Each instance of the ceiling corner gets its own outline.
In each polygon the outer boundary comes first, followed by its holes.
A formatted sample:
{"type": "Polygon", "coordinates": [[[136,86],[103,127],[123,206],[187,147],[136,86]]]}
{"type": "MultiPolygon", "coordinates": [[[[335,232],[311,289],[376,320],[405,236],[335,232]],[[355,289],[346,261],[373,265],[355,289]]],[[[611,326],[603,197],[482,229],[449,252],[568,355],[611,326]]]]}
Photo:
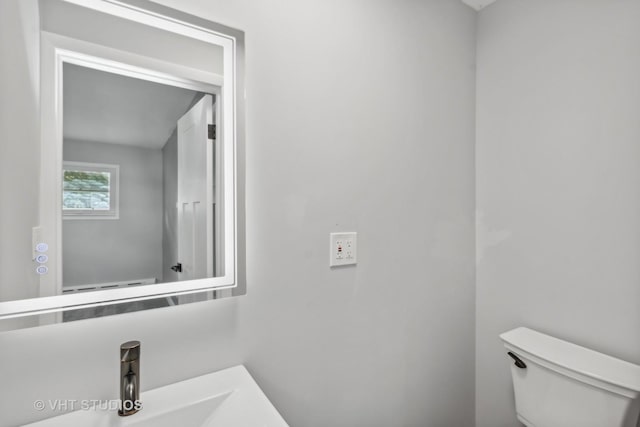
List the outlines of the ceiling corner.
{"type": "Polygon", "coordinates": [[[484,8],[495,2],[497,0],[462,0],[463,3],[476,10],[477,11],[479,11],[484,8]]]}

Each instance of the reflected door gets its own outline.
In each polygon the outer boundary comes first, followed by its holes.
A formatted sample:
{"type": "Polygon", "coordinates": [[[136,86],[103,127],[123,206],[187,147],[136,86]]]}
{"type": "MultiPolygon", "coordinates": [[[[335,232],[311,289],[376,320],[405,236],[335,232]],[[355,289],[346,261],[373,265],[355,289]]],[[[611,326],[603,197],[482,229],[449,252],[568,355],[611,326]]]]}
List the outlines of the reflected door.
{"type": "Polygon", "coordinates": [[[178,163],[178,194],[177,199],[178,219],[178,262],[181,266],[181,271],[178,275],[180,280],[191,280],[212,277],[214,272],[213,247],[214,234],[213,223],[213,141],[208,138],[208,127],[213,124],[213,99],[211,95],[206,95],[179,120],[177,125],[178,163]]]}

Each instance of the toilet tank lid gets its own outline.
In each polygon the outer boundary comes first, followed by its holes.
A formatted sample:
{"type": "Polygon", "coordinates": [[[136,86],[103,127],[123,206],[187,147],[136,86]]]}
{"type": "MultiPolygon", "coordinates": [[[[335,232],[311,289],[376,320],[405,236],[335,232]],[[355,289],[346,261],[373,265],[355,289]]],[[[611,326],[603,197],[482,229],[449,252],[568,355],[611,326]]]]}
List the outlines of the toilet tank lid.
{"type": "Polygon", "coordinates": [[[599,380],[635,391],[640,391],[640,366],[598,352],[524,327],[520,327],[504,333],[499,336],[507,344],[546,361],[564,368],[599,380]]]}

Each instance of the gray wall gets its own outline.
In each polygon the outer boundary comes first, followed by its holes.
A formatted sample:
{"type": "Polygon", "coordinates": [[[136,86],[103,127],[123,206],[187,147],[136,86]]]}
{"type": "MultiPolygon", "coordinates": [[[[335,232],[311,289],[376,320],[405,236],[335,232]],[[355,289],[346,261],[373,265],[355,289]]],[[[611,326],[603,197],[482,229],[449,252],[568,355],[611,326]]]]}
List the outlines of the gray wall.
{"type": "Polygon", "coordinates": [[[95,142],[64,140],[64,161],[78,161],[119,165],[119,219],[63,220],[63,282],[65,286],[150,278],[154,277],[161,281],[163,277],[163,250],[162,246],[163,224],[163,159],[161,150],[95,142]]]}
{"type": "MultiPolygon", "coordinates": [[[[292,427],[473,426],[474,412],[474,223],[474,55],[475,13],[458,1],[338,0],[281,1],[223,0],[213,4],[207,0],[164,0],[165,4],[247,31],[247,296],[2,333],[0,347],[19,350],[0,352],[0,377],[7,386],[0,388],[1,423],[10,425],[42,418],[52,413],[33,411],[33,399],[117,397],[118,344],[129,339],[143,340],[143,390],[243,362],[292,427]],[[327,261],[328,233],[341,230],[356,230],[359,234],[359,266],[330,270],[327,261]]],[[[13,120],[27,128],[37,120],[29,110],[13,120]]],[[[25,237],[17,231],[2,237],[13,242],[25,237]]],[[[24,168],[37,174],[37,155],[24,168]]],[[[0,97],[2,109],[11,108],[13,100],[0,97]]],[[[2,199],[16,194],[16,189],[3,189],[2,199]]],[[[29,141],[25,156],[38,145],[29,141]]],[[[0,171],[9,160],[1,158],[0,171]]]]}
{"type": "Polygon", "coordinates": [[[478,246],[477,285],[477,427],[510,427],[520,425],[515,418],[508,362],[497,335],[516,326],[526,326],[640,364],[640,263],[640,129],[638,115],[640,108],[640,2],[628,0],[507,0],[500,1],[480,12],[478,25],[477,160],[478,246]]]}
{"type": "MultiPolygon", "coordinates": [[[[0,95],[0,284],[0,301],[29,298],[38,295],[38,280],[34,272],[35,266],[32,260],[31,228],[38,223],[38,200],[39,172],[37,165],[39,161],[39,49],[39,17],[36,0],[19,1],[0,1],[0,95]],[[26,50],[15,46],[30,46],[26,50]]],[[[5,322],[0,328],[9,327],[9,322],[5,322]]],[[[32,319],[25,321],[32,324],[32,319]]]]}

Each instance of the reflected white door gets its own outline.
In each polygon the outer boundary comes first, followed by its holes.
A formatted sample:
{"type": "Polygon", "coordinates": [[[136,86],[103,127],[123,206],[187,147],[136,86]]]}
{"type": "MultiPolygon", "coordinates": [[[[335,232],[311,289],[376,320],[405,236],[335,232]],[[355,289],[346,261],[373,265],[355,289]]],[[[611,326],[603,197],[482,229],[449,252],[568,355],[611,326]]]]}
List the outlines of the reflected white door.
{"type": "Polygon", "coordinates": [[[208,139],[208,126],[213,124],[213,99],[211,95],[206,95],[181,118],[177,123],[178,169],[178,180],[177,214],[178,226],[177,234],[178,240],[178,258],[182,271],[179,275],[180,280],[189,280],[213,277],[213,224],[213,141],[208,139]]]}

